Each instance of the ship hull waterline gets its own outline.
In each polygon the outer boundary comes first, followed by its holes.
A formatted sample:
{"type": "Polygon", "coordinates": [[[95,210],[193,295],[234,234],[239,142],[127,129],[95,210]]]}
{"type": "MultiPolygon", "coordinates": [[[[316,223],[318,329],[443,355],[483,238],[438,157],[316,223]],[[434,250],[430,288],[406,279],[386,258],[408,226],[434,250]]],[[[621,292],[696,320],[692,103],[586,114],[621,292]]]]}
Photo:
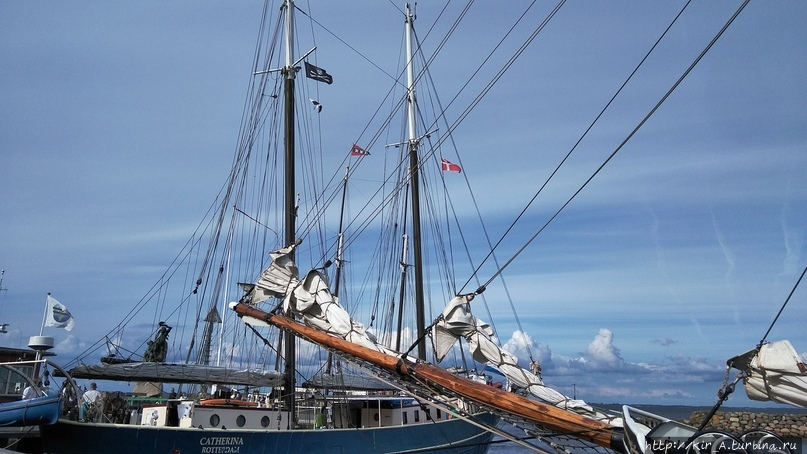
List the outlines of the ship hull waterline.
{"type": "MultiPolygon", "coordinates": [[[[461,419],[454,419],[432,423],[374,428],[304,430],[244,430],[138,426],[134,425],[84,423],[61,420],[54,425],[42,427],[43,452],[58,454],[140,454],[145,452],[170,454],[213,453],[260,454],[281,453],[295,454],[354,453],[383,453],[412,452],[485,454],[493,435],[461,419]]],[[[496,425],[497,419],[489,414],[481,414],[481,423],[496,425]]]]}

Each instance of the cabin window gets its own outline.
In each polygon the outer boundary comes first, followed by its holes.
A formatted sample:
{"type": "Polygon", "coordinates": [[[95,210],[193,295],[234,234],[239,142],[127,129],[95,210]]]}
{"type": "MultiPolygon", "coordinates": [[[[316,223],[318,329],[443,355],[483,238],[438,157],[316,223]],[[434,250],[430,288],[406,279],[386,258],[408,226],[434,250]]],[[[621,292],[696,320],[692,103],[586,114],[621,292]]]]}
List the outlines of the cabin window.
{"type": "Polygon", "coordinates": [[[426,419],[427,421],[432,419],[431,416],[431,410],[430,408],[426,408],[425,411],[426,415],[426,419]]]}
{"type": "Polygon", "coordinates": [[[220,417],[216,414],[212,414],[209,421],[212,427],[217,427],[220,423],[220,417]]]}
{"type": "Polygon", "coordinates": [[[419,410],[414,410],[414,422],[418,423],[420,419],[419,414],[419,410]]]}
{"type": "MultiPolygon", "coordinates": [[[[23,376],[15,372],[5,368],[0,368],[0,394],[21,394],[26,386],[28,385],[27,382],[23,376]]],[[[24,366],[15,366],[21,373],[29,376],[33,376],[33,366],[28,365],[24,366]]]]}
{"type": "Polygon", "coordinates": [[[270,418],[267,416],[263,416],[261,420],[261,425],[263,428],[267,428],[269,426],[270,422],[270,418]]]}
{"type": "Polygon", "coordinates": [[[442,414],[440,413],[442,413],[440,409],[438,408],[436,411],[438,421],[440,419],[441,419],[442,414]]]}
{"type": "Polygon", "coordinates": [[[378,420],[379,422],[379,415],[378,413],[374,413],[373,418],[373,420],[377,422],[378,420]]]}
{"type": "Polygon", "coordinates": [[[408,424],[408,412],[404,411],[402,413],[402,422],[404,425],[408,424]]]}
{"type": "Polygon", "coordinates": [[[237,420],[236,418],[236,423],[238,427],[244,427],[246,423],[246,419],[244,415],[238,415],[237,420]]]}

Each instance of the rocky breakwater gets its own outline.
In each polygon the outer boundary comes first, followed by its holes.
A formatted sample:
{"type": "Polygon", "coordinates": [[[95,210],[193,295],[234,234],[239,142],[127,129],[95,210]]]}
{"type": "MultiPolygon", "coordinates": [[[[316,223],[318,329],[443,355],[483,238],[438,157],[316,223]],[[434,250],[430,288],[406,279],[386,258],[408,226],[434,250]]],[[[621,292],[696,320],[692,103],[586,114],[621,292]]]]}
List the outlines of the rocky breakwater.
{"type": "MultiPolygon", "coordinates": [[[[785,438],[807,438],[807,414],[782,414],[740,411],[722,412],[718,411],[707,426],[709,428],[725,431],[738,435],[753,429],[769,430],[785,438]]],[[[692,413],[689,419],[681,422],[697,427],[702,423],[708,413],[704,411],[697,411],[692,413]]]]}

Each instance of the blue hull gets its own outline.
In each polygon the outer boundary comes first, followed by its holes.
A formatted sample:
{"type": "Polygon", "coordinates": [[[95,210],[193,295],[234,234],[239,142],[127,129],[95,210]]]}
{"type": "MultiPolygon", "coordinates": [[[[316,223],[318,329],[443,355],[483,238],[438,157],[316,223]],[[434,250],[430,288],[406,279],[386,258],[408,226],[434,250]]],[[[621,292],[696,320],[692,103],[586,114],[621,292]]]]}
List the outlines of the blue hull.
{"type": "Polygon", "coordinates": [[[46,396],[0,404],[0,427],[17,427],[39,425],[54,424],[59,418],[61,406],[61,401],[58,395],[46,396]]]}
{"type": "MultiPolygon", "coordinates": [[[[154,453],[169,454],[267,454],[282,453],[287,454],[374,453],[415,452],[485,454],[493,434],[459,419],[434,422],[435,423],[367,429],[341,429],[278,431],[236,430],[205,430],[190,428],[162,427],[84,423],[61,420],[54,425],[41,427],[43,451],[56,454],[130,454],[154,453]]],[[[496,425],[497,418],[489,414],[483,414],[479,419],[487,424],[496,425]]]]}

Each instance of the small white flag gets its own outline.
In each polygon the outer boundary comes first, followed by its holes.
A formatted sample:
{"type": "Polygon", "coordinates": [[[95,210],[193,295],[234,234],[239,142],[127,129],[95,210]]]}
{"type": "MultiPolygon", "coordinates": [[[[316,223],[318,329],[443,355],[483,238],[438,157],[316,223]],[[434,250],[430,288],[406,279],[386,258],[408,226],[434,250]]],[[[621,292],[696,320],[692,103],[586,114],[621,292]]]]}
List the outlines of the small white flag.
{"type": "Polygon", "coordinates": [[[64,305],[49,295],[47,297],[47,305],[45,326],[51,327],[64,328],[69,331],[72,331],[74,324],[74,318],[64,305]]]}

